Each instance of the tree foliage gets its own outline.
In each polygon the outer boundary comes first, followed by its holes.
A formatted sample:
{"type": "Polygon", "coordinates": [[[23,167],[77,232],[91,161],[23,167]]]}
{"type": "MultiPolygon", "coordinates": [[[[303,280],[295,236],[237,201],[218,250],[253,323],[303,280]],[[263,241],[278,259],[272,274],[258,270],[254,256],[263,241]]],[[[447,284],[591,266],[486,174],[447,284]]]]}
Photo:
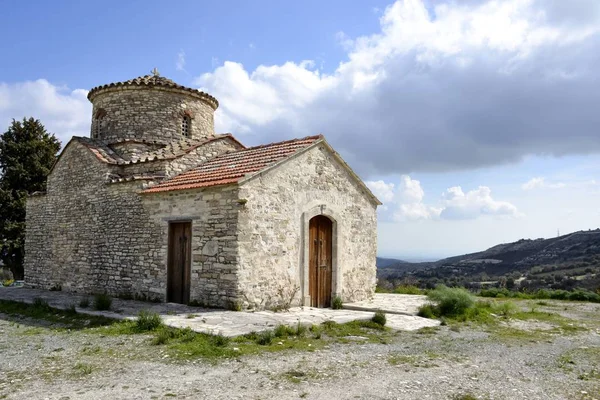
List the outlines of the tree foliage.
{"type": "Polygon", "coordinates": [[[24,252],[26,200],[28,195],[46,189],[46,178],[56,159],[56,155],[60,148],[60,142],[53,134],[48,133],[40,121],[33,118],[25,118],[21,121],[13,120],[7,131],[0,136],[0,259],[13,273],[15,279],[23,279],[23,266],[24,252]]]}

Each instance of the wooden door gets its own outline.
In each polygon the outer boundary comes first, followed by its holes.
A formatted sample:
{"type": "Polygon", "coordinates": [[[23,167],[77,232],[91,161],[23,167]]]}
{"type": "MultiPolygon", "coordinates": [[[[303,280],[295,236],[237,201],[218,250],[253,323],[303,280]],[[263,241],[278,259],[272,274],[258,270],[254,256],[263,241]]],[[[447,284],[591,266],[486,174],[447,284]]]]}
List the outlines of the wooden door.
{"type": "Polygon", "coordinates": [[[309,291],[312,307],[330,307],[331,303],[332,281],[332,222],[326,216],[316,216],[310,220],[309,227],[309,291]]]}
{"type": "Polygon", "coordinates": [[[171,302],[187,304],[189,302],[190,290],[191,245],[191,222],[178,222],[169,224],[169,232],[167,278],[167,301],[171,302]]]}

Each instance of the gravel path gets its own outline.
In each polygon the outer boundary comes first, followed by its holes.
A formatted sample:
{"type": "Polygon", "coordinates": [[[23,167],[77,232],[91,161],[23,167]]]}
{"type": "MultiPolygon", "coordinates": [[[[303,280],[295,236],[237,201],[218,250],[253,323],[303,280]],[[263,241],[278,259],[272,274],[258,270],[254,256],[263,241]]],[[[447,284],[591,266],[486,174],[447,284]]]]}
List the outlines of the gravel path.
{"type": "Polygon", "coordinates": [[[469,394],[480,399],[600,399],[600,304],[555,302],[549,305],[548,310],[560,310],[571,317],[576,325],[585,326],[586,330],[569,334],[555,330],[537,329],[536,322],[518,324],[518,329],[499,332],[496,328],[442,327],[416,332],[397,332],[389,344],[364,343],[357,337],[347,344],[337,344],[312,352],[277,352],[222,361],[212,364],[201,360],[171,362],[161,346],[151,346],[144,335],[106,336],[90,333],[49,330],[37,321],[22,320],[17,323],[0,314],[0,398],[21,399],[160,399],[168,398],[221,399],[452,399],[469,394]]]}

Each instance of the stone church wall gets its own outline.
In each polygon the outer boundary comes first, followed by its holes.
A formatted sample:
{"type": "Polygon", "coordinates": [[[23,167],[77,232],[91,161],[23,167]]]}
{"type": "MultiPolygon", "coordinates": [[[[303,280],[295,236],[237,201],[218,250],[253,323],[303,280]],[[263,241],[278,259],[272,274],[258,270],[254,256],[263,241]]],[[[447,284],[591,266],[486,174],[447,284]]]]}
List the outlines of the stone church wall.
{"type": "MultiPolygon", "coordinates": [[[[167,242],[169,222],[192,221],[192,253],[190,299],[204,305],[227,308],[232,307],[239,302],[237,274],[238,253],[237,238],[237,219],[239,210],[242,206],[238,203],[237,186],[231,186],[142,194],[144,207],[151,216],[152,222],[160,227],[161,235],[164,239],[157,247],[159,263],[166,267],[168,249],[167,242]]],[[[166,274],[162,279],[166,282],[166,274]]]]}
{"type": "Polygon", "coordinates": [[[48,191],[46,195],[29,197],[27,205],[25,264],[25,279],[27,286],[46,289],[61,287],[62,290],[83,293],[105,292],[111,295],[130,295],[165,301],[167,280],[168,227],[169,221],[192,220],[192,252],[191,299],[210,306],[231,307],[238,299],[236,272],[237,258],[237,214],[240,207],[237,201],[237,188],[229,186],[192,191],[181,191],[142,195],[142,181],[107,184],[106,177],[114,168],[100,162],[82,145],[74,141],[65,150],[48,179],[48,191]]]}
{"type": "Polygon", "coordinates": [[[89,293],[107,292],[112,295],[135,295],[164,299],[164,266],[158,263],[159,254],[157,250],[162,239],[160,227],[151,220],[140,199],[141,182],[137,181],[108,185],[105,178],[114,168],[101,163],[85,148],[74,141],[64,151],[59,161],[48,178],[48,190],[45,196],[33,197],[28,200],[27,211],[27,230],[25,254],[25,278],[27,286],[47,289],[60,286],[62,290],[89,293]]]}
{"type": "Polygon", "coordinates": [[[342,165],[322,146],[318,146],[290,160],[278,167],[241,185],[239,196],[247,201],[239,216],[239,277],[240,295],[247,306],[259,308],[276,307],[284,303],[299,305],[306,301],[307,293],[303,293],[304,260],[303,235],[303,213],[322,205],[335,213],[337,224],[337,265],[339,279],[336,283],[336,270],[333,275],[333,290],[347,302],[365,299],[373,295],[376,282],[376,250],[377,244],[376,207],[342,165]]]}
{"type": "Polygon", "coordinates": [[[181,140],[181,123],[185,114],[191,117],[191,139],[198,139],[207,138],[214,135],[214,110],[209,103],[184,91],[180,92],[172,89],[139,87],[128,87],[126,88],[116,88],[96,94],[93,99],[93,109],[91,131],[91,137],[96,137],[110,143],[128,139],[148,140],[163,143],[181,140]]]}

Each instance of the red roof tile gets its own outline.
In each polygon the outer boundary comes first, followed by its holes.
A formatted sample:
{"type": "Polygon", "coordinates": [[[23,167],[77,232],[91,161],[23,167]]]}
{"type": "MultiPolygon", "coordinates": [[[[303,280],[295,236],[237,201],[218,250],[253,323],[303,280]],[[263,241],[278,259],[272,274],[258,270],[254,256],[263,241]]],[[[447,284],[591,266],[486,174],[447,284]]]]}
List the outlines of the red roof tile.
{"type": "Polygon", "coordinates": [[[216,157],[204,163],[199,166],[147,189],[142,193],[151,193],[214,186],[235,183],[248,174],[258,172],[272,165],[289,157],[298,151],[305,148],[322,139],[321,135],[253,147],[224,154],[216,157]]]}

